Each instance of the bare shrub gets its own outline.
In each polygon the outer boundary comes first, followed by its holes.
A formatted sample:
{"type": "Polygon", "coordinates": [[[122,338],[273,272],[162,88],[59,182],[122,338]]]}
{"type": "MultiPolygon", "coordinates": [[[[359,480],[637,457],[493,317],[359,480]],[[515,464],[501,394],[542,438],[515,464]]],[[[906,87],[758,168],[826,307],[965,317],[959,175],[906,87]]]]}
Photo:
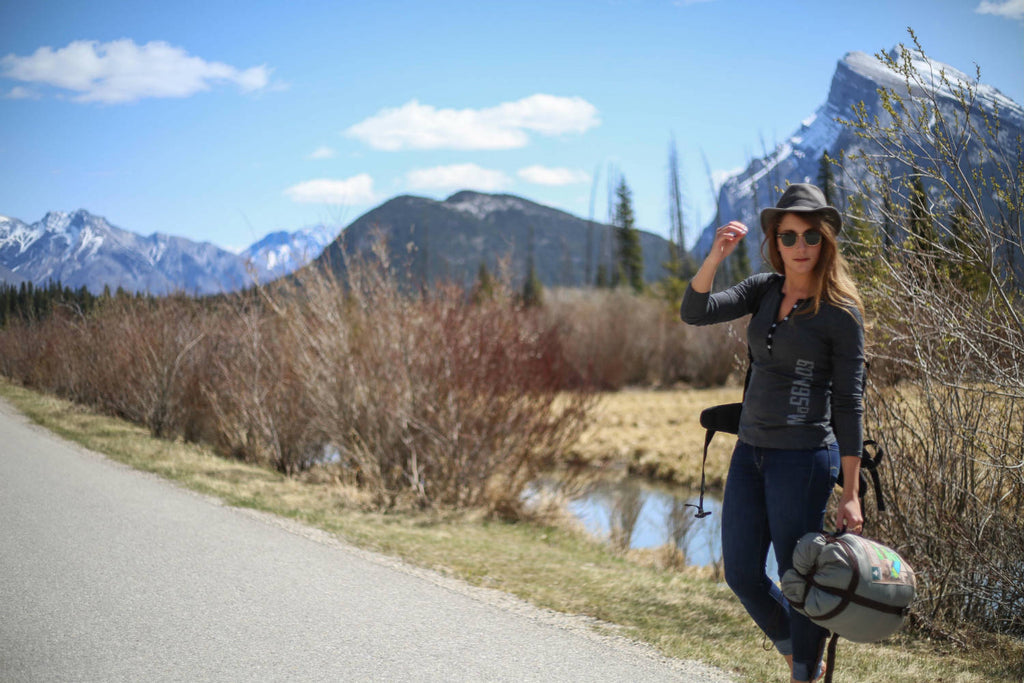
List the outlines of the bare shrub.
{"type": "Polygon", "coordinates": [[[110,299],[89,316],[58,312],[40,322],[10,324],[3,333],[5,374],[21,382],[147,426],[155,437],[169,437],[178,433],[183,412],[182,389],[192,368],[189,360],[204,335],[202,310],[184,296],[152,301],[124,299],[110,299]]]}
{"type": "Polygon", "coordinates": [[[952,633],[965,626],[1019,636],[1024,634],[1024,542],[1020,522],[1024,506],[1024,332],[1022,209],[1024,205],[1024,143],[978,106],[981,93],[974,83],[951,80],[947,73],[930,71],[915,37],[915,50],[901,46],[895,57],[879,55],[884,66],[904,76],[905,87],[880,90],[881,113],[870,117],[864,105],[855,109],[851,125],[862,140],[862,149],[848,155],[844,176],[851,185],[850,243],[868,310],[871,369],[866,430],[883,440],[890,456],[882,470],[888,480],[890,513],[878,518],[879,537],[902,550],[920,577],[916,616],[919,624],[937,633],[952,633]]]}
{"type": "Polygon", "coordinates": [[[558,338],[534,313],[501,296],[470,306],[462,289],[442,287],[424,297],[401,292],[397,280],[389,273],[386,254],[379,250],[372,261],[349,262],[347,288],[328,274],[309,271],[292,292],[275,298],[276,311],[293,329],[292,338],[306,341],[294,353],[311,396],[316,425],[340,455],[342,469],[360,485],[376,492],[380,505],[392,506],[408,498],[420,505],[482,507],[517,515],[522,491],[583,428],[590,399],[584,391],[561,397],[561,390],[571,382],[572,369],[563,361],[558,338]]]}
{"type": "Polygon", "coordinates": [[[205,372],[198,385],[202,405],[209,411],[206,423],[207,437],[222,454],[250,462],[268,464],[283,473],[291,475],[304,471],[324,457],[324,438],[313,426],[314,413],[305,379],[300,374],[292,354],[304,342],[291,337],[289,327],[277,316],[267,312],[261,302],[253,296],[242,294],[232,298],[219,308],[203,363],[205,372]]]}
{"type": "Polygon", "coordinates": [[[558,331],[570,363],[587,382],[603,389],[616,390],[632,385],[651,385],[668,386],[680,382],[703,386],[722,385],[734,372],[743,344],[734,324],[712,329],[695,331],[679,323],[677,310],[659,299],[635,294],[623,289],[570,290],[562,289],[550,292],[545,305],[545,314],[558,331]]]}
{"type": "Polygon", "coordinates": [[[205,336],[203,310],[194,300],[182,296],[150,301],[114,300],[81,326],[81,342],[78,349],[83,365],[83,382],[72,391],[75,396],[146,427],[157,437],[172,437],[180,433],[183,407],[182,401],[184,382],[191,355],[205,336]]]}

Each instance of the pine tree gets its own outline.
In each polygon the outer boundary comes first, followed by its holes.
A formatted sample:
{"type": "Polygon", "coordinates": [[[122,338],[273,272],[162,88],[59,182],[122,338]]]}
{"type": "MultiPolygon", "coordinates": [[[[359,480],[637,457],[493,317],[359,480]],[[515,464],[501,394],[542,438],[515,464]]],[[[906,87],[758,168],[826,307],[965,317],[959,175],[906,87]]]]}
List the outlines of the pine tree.
{"type": "Polygon", "coordinates": [[[910,235],[911,245],[914,250],[921,254],[934,255],[937,250],[938,237],[931,212],[928,206],[928,196],[924,187],[920,172],[915,170],[910,195],[910,207],[908,228],[910,235]]]}
{"type": "Polygon", "coordinates": [[[965,290],[976,294],[984,292],[992,283],[985,265],[988,261],[982,235],[971,223],[970,214],[964,203],[959,201],[950,219],[950,233],[944,245],[952,251],[962,256],[952,260],[950,275],[965,290]]]}
{"type": "Polygon", "coordinates": [[[833,206],[837,206],[834,175],[832,167],[832,161],[827,152],[828,151],[824,151],[819,162],[819,167],[818,184],[825,196],[826,204],[833,206]]]}
{"type": "Polygon", "coordinates": [[[522,302],[525,307],[540,307],[543,303],[543,286],[539,278],[535,267],[531,264],[523,287],[522,296],[522,302]]]}
{"type": "Polygon", "coordinates": [[[628,285],[636,292],[642,292],[644,288],[643,269],[643,256],[639,236],[639,232],[635,225],[635,218],[632,206],[632,194],[624,177],[620,177],[620,181],[616,191],[616,202],[614,223],[618,247],[618,255],[616,285],[628,285]]]}
{"type": "Polygon", "coordinates": [[[527,274],[525,279],[521,297],[524,305],[528,307],[536,307],[542,305],[543,301],[543,287],[536,270],[534,257],[535,245],[535,229],[533,225],[529,226],[529,247],[527,263],[527,274]]]}
{"type": "Polygon", "coordinates": [[[495,286],[494,279],[487,267],[486,262],[481,261],[472,295],[472,300],[477,304],[492,300],[495,293],[495,286]]]}

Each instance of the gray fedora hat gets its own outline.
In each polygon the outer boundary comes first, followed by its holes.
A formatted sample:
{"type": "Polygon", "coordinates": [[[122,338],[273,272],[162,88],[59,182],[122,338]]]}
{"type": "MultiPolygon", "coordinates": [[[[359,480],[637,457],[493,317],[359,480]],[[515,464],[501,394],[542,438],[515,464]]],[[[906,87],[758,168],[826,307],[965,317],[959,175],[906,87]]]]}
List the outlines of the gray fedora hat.
{"type": "Polygon", "coordinates": [[[786,188],[775,207],[763,209],[760,215],[760,219],[763,231],[767,234],[769,228],[778,215],[789,212],[798,213],[821,213],[833,227],[837,235],[842,230],[842,220],[840,214],[834,207],[827,205],[824,194],[816,185],[804,183],[795,183],[786,188]]]}

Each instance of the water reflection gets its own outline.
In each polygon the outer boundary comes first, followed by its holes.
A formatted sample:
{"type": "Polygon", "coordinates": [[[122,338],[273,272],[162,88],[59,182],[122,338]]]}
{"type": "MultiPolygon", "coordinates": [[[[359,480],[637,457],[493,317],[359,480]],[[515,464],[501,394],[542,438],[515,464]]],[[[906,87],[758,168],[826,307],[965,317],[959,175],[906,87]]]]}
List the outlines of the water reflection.
{"type": "MultiPolygon", "coordinates": [[[[699,492],[657,484],[641,478],[625,477],[617,480],[599,479],[582,484],[577,480],[559,481],[552,479],[539,483],[531,492],[531,497],[538,498],[545,494],[560,494],[568,499],[567,508],[589,533],[606,540],[618,549],[654,549],[668,545],[677,549],[687,565],[714,568],[716,576],[720,577],[722,570],[721,529],[721,500],[705,493],[704,507],[713,514],[698,520],[694,514],[699,492]]],[[[777,566],[773,553],[769,551],[767,571],[770,578],[777,579],[777,566]]]]}
{"type": "Polygon", "coordinates": [[[637,548],[657,548],[669,544],[680,551],[687,564],[705,566],[718,564],[721,560],[720,524],[720,501],[705,495],[705,508],[713,514],[698,521],[694,516],[694,509],[685,505],[697,503],[698,494],[683,489],[662,487],[632,478],[625,478],[618,481],[598,481],[590,483],[571,496],[568,508],[590,533],[607,540],[618,549],[637,548]]]}

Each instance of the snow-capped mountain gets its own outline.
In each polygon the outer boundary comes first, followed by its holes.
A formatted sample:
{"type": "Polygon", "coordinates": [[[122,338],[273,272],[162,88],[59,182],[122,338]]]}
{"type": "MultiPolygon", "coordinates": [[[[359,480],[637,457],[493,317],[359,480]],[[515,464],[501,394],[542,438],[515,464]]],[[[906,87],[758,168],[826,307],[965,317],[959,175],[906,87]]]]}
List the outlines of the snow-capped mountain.
{"type": "Polygon", "coordinates": [[[282,231],[272,232],[243,251],[239,255],[254,268],[261,282],[265,282],[290,273],[316,258],[338,235],[340,229],[319,224],[292,232],[282,231]]]}
{"type": "Polygon", "coordinates": [[[317,228],[296,232],[296,240],[289,242],[291,235],[275,233],[237,255],[207,242],[197,243],[185,238],[156,233],[145,237],[112,225],[105,219],[82,209],[71,213],[51,212],[39,221],[30,225],[16,218],[0,217],[0,280],[15,285],[25,280],[41,286],[52,280],[74,288],[85,286],[91,291],[100,292],[105,286],[159,295],[178,291],[202,295],[238,290],[252,284],[254,275],[262,282],[286,274],[316,256],[330,238],[317,228]]]}
{"type": "MultiPolygon", "coordinates": [[[[758,216],[761,208],[774,205],[787,182],[818,182],[821,156],[825,152],[836,159],[843,150],[847,155],[864,151],[865,141],[836,119],[853,119],[851,106],[863,101],[868,117],[877,117],[883,125],[890,119],[877,92],[882,87],[906,95],[906,82],[903,76],[889,69],[875,57],[861,52],[850,52],[838,63],[826,102],[784,142],[766,157],[753,160],[746,169],[728,179],[719,190],[720,221],[739,220],[747,224],[757,239],[744,241],[755,269],[761,261],[759,253],[761,232],[758,216]]],[[[956,95],[939,76],[944,72],[949,82],[971,84],[977,91],[976,105],[991,116],[998,116],[1001,128],[1000,140],[1012,140],[1024,131],[1024,108],[994,88],[980,83],[951,66],[917,57],[912,64],[926,81],[925,86],[935,94],[941,110],[952,112],[960,107],[956,95]]],[[[708,225],[692,250],[699,256],[706,254],[712,242],[716,225],[708,225]]],[[[913,95],[922,95],[922,88],[916,87],[913,95]]]]}

